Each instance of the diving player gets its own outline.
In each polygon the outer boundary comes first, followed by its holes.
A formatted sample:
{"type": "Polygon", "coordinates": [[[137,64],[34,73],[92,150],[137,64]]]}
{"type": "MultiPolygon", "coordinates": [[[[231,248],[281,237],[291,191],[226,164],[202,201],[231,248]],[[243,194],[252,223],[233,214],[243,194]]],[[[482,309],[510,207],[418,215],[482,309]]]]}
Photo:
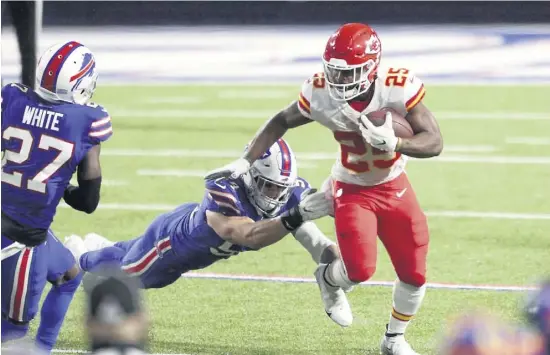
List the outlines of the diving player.
{"type": "MultiPolygon", "coordinates": [[[[338,253],[335,245],[310,221],[331,214],[332,202],[325,193],[314,192],[306,181],[297,176],[297,165],[292,150],[284,140],[280,139],[267,150],[242,179],[236,180],[220,179],[206,183],[206,190],[202,203],[186,203],[167,213],[158,216],[140,237],[114,244],[96,234],[83,239],[77,236],[68,237],[65,244],[75,255],[83,271],[92,271],[115,262],[125,271],[140,278],[144,288],[161,288],[172,284],[185,272],[204,268],[219,260],[228,258],[244,251],[259,249],[275,243],[291,232],[311,254],[316,263],[334,261],[338,253]]],[[[342,288],[327,288],[319,283],[326,312],[333,321],[342,326],[349,326],[352,321],[352,314],[346,297],[342,288]]]]}

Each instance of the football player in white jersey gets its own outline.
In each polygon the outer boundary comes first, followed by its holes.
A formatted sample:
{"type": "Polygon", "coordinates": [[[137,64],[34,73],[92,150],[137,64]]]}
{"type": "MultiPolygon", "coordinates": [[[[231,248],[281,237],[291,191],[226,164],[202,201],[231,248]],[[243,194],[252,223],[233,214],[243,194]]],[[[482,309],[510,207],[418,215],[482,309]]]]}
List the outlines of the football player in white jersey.
{"type": "Polygon", "coordinates": [[[297,100],[270,119],[259,131],[243,157],[223,167],[210,172],[205,179],[230,176],[235,178],[247,172],[251,164],[289,129],[316,121],[331,130],[340,145],[340,156],[333,166],[331,176],[325,186],[334,196],[335,226],[342,259],[319,267],[314,274],[323,288],[346,288],[371,278],[375,271],[377,254],[376,241],[379,236],[391,259],[398,277],[394,286],[392,311],[381,344],[381,353],[388,355],[417,355],[405,339],[404,334],[409,322],[419,309],[425,293],[426,260],[429,236],[426,218],[404,171],[407,157],[426,158],[440,155],[443,145],[441,134],[434,116],[422,102],[425,92],[422,82],[410,70],[403,68],[379,68],[382,47],[377,33],[366,24],[350,23],[342,26],[329,38],[323,56],[324,72],[315,75],[304,83],[297,100]],[[386,113],[386,123],[378,128],[372,125],[365,115],[383,108],[392,108],[405,117],[414,131],[412,138],[397,138],[392,127],[391,113],[386,113]]]}

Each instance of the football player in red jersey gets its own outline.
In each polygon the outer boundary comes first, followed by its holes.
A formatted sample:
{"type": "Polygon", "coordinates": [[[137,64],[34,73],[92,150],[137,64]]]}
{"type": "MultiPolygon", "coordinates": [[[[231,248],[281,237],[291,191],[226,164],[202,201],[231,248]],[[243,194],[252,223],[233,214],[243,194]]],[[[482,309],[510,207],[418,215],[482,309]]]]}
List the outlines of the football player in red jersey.
{"type": "Polygon", "coordinates": [[[350,23],[342,26],[329,38],[323,56],[324,72],[315,74],[304,83],[298,98],[268,121],[258,132],[243,157],[223,167],[212,171],[206,176],[207,180],[230,176],[235,178],[247,172],[251,164],[289,129],[315,121],[330,129],[340,145],[340,156],[334,164],[330,177],[325,186],[334,196],[336,234],[343,262],[337,261],[319,266],[314,274],[322,288],[346,288],[371,278],[375,271],[377,254],[376,241],[379,236],[389,254],[398,277],[393,290],[393,308],[381,344],[381,353],[389,355],[416,355],[403,336],[409,322],[419,309],[425,293],[426,260],[429,236],[426,218],[404,171],[407,157],[426,158],[440,155],[443,145],[441,134],[434,116],[422,101],[425,91],[422,81],[407,68],[379,68],[383,46],[377,34],[368,24],[350,23]],[[393,130],[391,113],[386,113],[386,123],[377,128],[367,120],[366,114],[389,107],[406,118],[415,135],[409,138],[398,138],[393,130]]]}

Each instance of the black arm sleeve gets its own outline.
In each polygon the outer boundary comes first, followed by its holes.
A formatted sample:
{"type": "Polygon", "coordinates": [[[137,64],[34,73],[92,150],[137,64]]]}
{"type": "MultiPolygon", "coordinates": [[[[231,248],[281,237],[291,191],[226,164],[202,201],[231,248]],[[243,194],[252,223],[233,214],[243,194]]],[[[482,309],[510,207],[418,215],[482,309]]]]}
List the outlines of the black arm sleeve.
{"type": "Polygon", "coordinates": [[[78,180],[78,186],[69,185],[65,190],[63,198],[66,203],[75,209],[90,214],[95,211],[98,205],[100,197],[101,177],[89,180],[78,180]]]}

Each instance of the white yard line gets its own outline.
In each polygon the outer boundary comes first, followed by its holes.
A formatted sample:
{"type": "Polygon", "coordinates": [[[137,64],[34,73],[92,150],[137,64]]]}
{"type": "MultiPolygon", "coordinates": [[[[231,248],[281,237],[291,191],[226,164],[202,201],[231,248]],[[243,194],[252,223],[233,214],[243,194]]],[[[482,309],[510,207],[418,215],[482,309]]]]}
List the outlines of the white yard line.
{"type": "MultiPolygon", "coordinates": [[[[276,108],[264,110],[239,110],[224,109],[216,110],[194,109],[176,109],[156,110],[152,111],[148,110],[138,110],[119,108],[111,108],[109,111],[113,117],[120,118],[142,118],[159,119],[163,118],[172,119],[257,119],[265,120],[277,113],[278,109],[276,108]]],[[[534,112],[435,112],[436,119],[443,120],[550,120],[550,113],[534,112]]]]}
{"type": "MultiPolygon", "coordinates": [[[[540,213],[518,213],[491,211],[486,212],[474,211],[458,211],[448,210],[446,211],[427,211],[426,215],[430,217],[457,218],[490,219],[521,220],[550,220],[550,214],[540,213]]],[[[177,205],[166,204],[128,203],[100,203],[97,209],[104,210],[137,211],[168,211],[177,207],[177,205]]],[[[63,208],[69,208],[71,207],[62,202],[59,206],[63,208]]]]}
{"type": "MultiPolygon", "coordinates": [[[[123,86],[134,85],[156,87],[199,87],[204,86],[217,88],[224,87],[230,89],[237,88],[248,88],[252,87],[257,88],[272,87],[276,88],[285,87],[293,87],[289,89],[295,89],[297,85],[301,85],[306,78],[297,76],[296,80],[277,80],[251,79],[247,80],[243,78],[230,83],[218,80],[210,80],[180,81],[173,80],[173,81],[149,79],[143,80],[136,80],[132,82],[122,80],[112,79],[102,82],[102,86],[123,86]]],[[[423,81],[431,87],[467,86],[466,87],[476,86],[499,87],[503,86],[524,87],[542,87],[547,88],[550,84],[550,80],[532,81],[528,81],[522,78],[516,79],[509,79],[505,81],[479,80],[455,80],[451,79],[433,80],[423,81]]]]}
{"type": "Polygon", "coordinates": [[[243,99],[247,100],[252,99],[270,99],[291,98],[297,94],[290,90],[274,89],[268,89],[246,90],[239,90],[229,89],[227,90],[220,91],[216,94],[219,99],[230,100],[239,100],[243,99]]]}
{"type": "Polygon", "coordinates": [[[547,145],[550,145],[550,138],[540,137],[510,137],[506,139],[506,143],[509,144],[534,145],[535,146],[547,145]]]}
{"type": "Polygon", "coordinates": [[[150,104],[183,104],[181,105],[190,104],[197,104],[205,102],[206,97],[196,96],[186,96],[182,95],[180,96],[166,96],[158,97],[136,98],[138,103],[142,102],[150,104]]]}
{"type": "MultiPolygon", "coordinates": [[[[128,185],[128,181],[120,180],[102,179],[102,186],[123,186],[128,185]]],[[[77,184],[77,180],[76,177],[73,177],[70,182],[71,184],[75,185],[77,184]]]]}
{"type": "MultiPolygon", "coordinates": [[[[232,280],[245,281],[275,282],[286,283],[316,283],[316,279],[312,278],[262,275],[225,274],[202,272],[190,272],[182,275],[183,278],[206,279],[232,280]]],[[[427,288],[440,289],[463,290],[494,291],[525,291],[534,290],[536,287],[524,286],[487,285],[471,284],[459,284],[437,283],[426,283],[427,288]]],[[[374,286],[393,287],[395,281],[367,281],[360,284],[362,286],[374,286]]]]}
{"type": "Polygon", "coordinates": [[[179,170],[173,169],[139,169],[136,173],[141,176],[163,176],[186,177],[203,177],[207,174],[207,170],[189,170],[177,169],[179,170]]]}
{"type": "MultiPolygon", "coordinates": [[[[67,354],[91,354],[88,350],[70,349],[54,349],[53,348],[52,353],[67,354]]],[[[182,353],[149,353],[147,354],[154,355],[192,355],[194,354],[182,353]]]]}
{"type": "Polygon", "coordinates": [[[488,153],[497,151],[497,148],[495,146],[485,145],[445,145],[444,149],[446,154],[447,153],[451,152],[456,153],[488,153]]]}
{"type": "Polygon", "coordinates": [[[460,120],[550,120],[550,113],[540,112],[466,112],[435,112],[435,116],[437,119],[460,120]]]}
{"type": "MultiPolygon", "coordinates": [[[[215,150],[201,149],[197,150],[189,149],[172,149],[160,150],[138,149],[106,149],[102,151],[102,156],[137,157],[167,157],[216,159],[223,158],[235,158],[241,155],[243,151],[231,150],[215,150]]],[[[453,155],[443,154],[442,156],[430,159],[410,159],[415,162],[426,163],[436,163],[440,162],[449,163],[472,163],[495,164],[523,164],[550,165],[550,156],[507,156],[453,155]]],[[[326,152],[314,153],[296,152],[296,159],[309,161],[325,160],[334,161],[339,153],[335,152],[331,153],[326,152]]],[[[471,150],[480,152],[487,148],[481,145],[479,150],[475,149],[471,150]]],[[[460,150],[458,147],[455,152],[460,150]]]]}
{"type": "MultiPolygon", "coordinates": [[[[208,172],[208,170],[199,170],[177,169],[140,169],[136,171],[136,175],[143,176],[163,176],[186,177],[204,177],[208,172]]],[[[306,163],[302,163],[298,165],[298,168],[303,169],[310,169],[318,167],[316,164],[306,163]]]]}
{"type": "Polygon", "coordinates": [[[458,156],[442,155],[442,156],[429,159],[412,159],[413,161],[426,163],[433,162],[462,163],[471,163],[494,164],[517,165],[550,165],[550,156],[544,156],[540,157],[532,156],[458,156]]]}
{"type": "MultiPolygon", "coordinates": [[[[182,275],[182,278],[216,280],[249,281],[259,282],[292,283],[299,283],[316,284],[315,278],[280,276],[258,275],[246,275],[225,274],[202,272],[190,272],[182,275]]],[[[490,291],[497,292],[521,292],[532,291],[537,288],[528,286],[469,284],[428,283],[426,285],[430,289],[449,290],[490,291]]],[[[382,287],[393,287],[394,281],[367,281],[360,284],[360,286],[367,287],[371,287],[375,286],[382,287]]],[[[55,349],[51,352],[62,354],[88,354],[88,350],[72,349],[55,349]]],[[[178,354],[174,353],[164,354],[156,353],[150,355],[193,355],[188,353],[178,354]]]]}

